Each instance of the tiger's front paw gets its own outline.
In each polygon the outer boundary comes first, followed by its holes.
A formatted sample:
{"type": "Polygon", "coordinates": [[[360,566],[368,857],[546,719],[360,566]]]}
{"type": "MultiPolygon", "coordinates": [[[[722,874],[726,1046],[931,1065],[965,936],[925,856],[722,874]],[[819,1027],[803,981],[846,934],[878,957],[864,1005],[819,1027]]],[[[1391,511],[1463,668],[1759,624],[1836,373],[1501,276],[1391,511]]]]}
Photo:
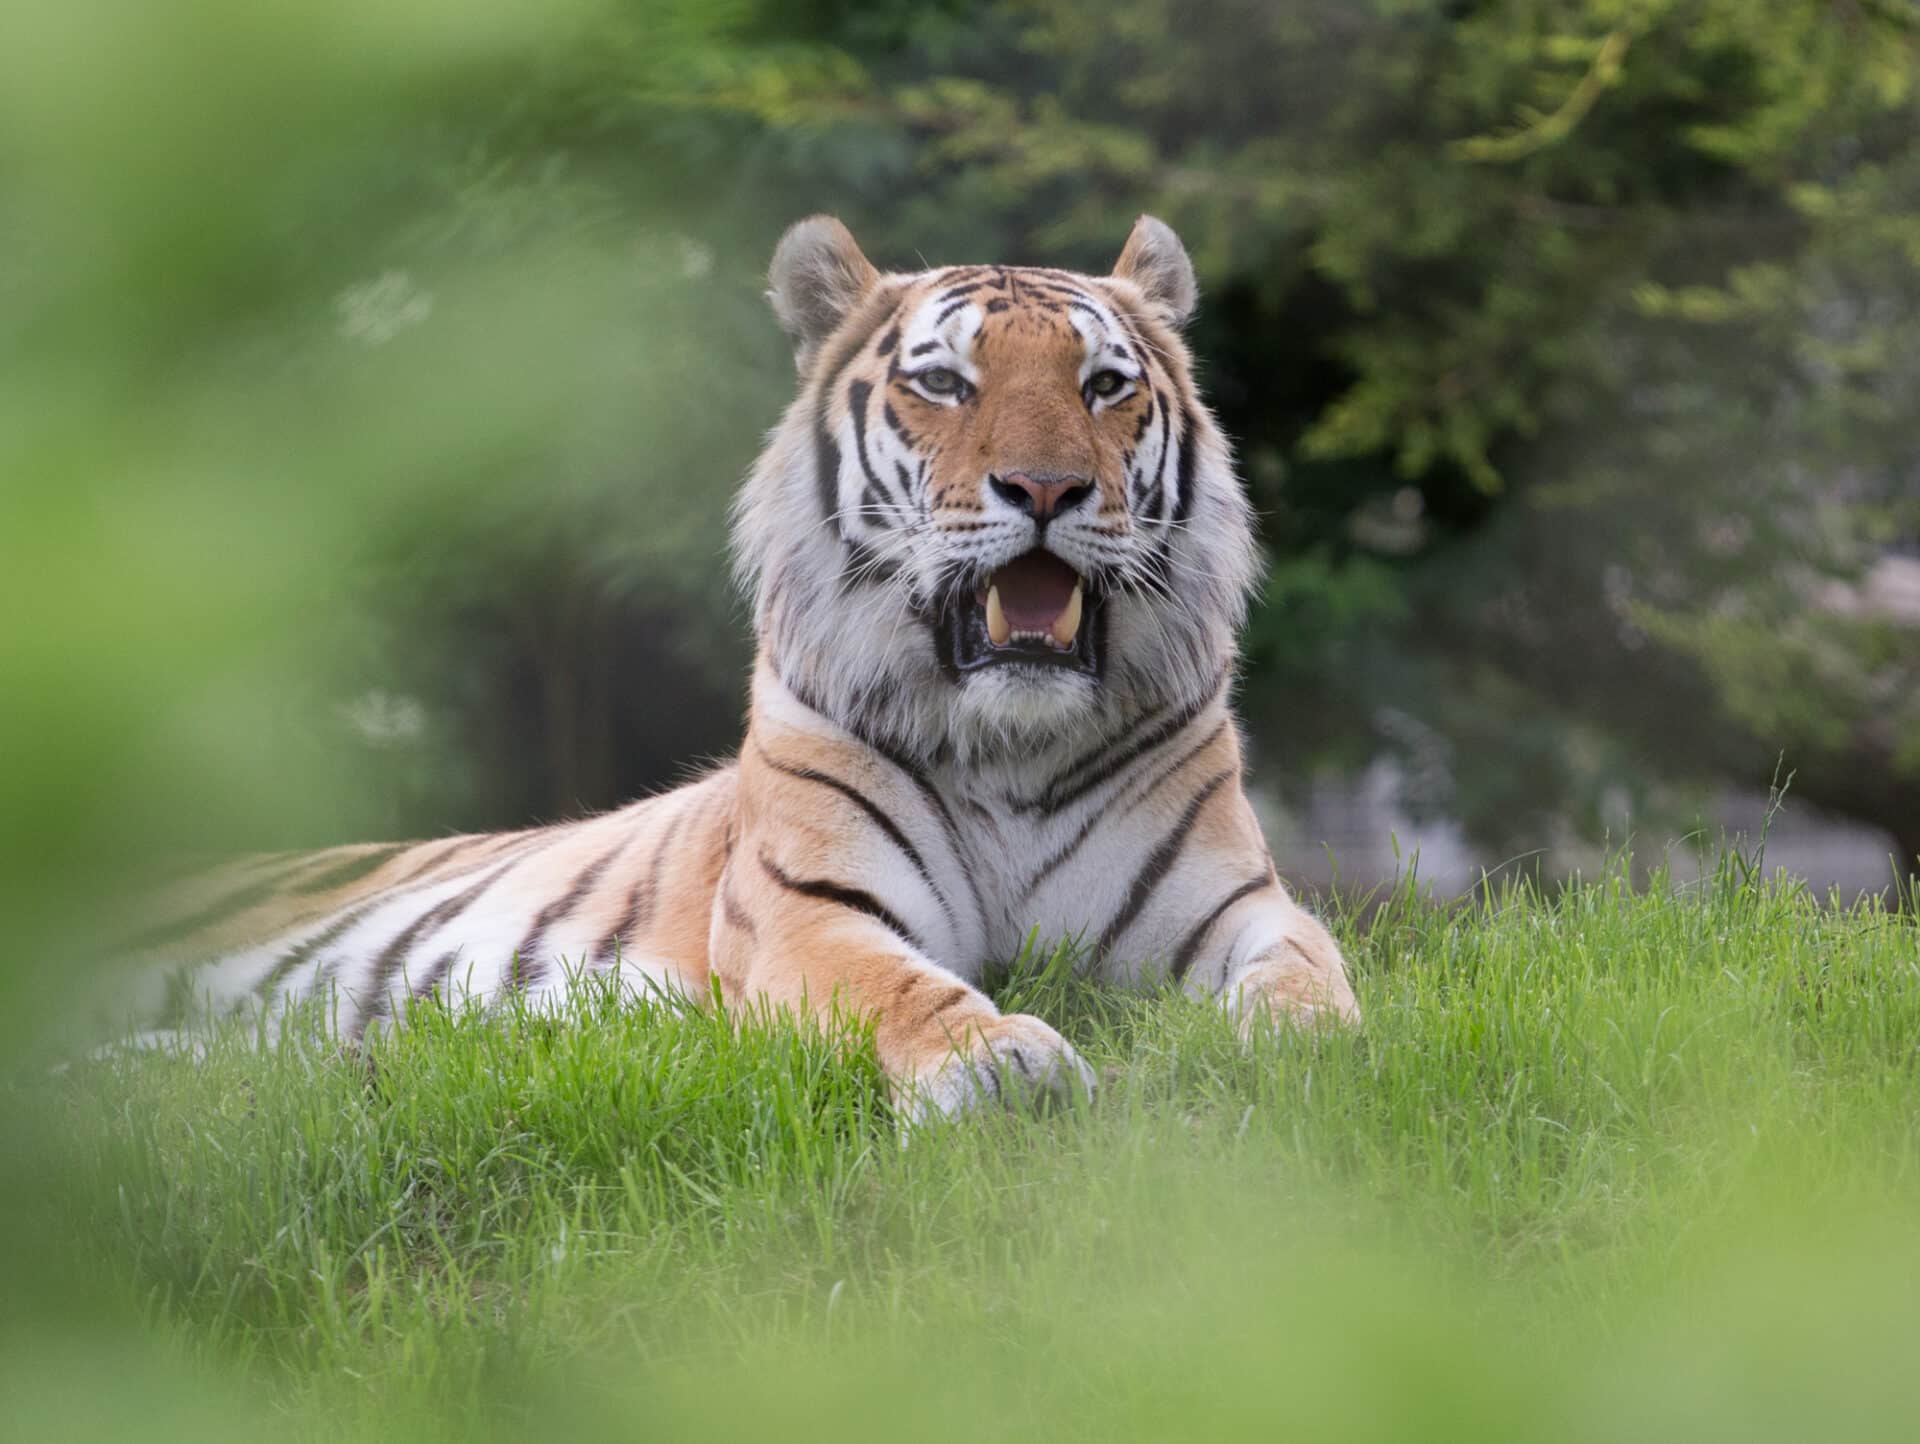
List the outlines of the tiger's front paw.
{"type": "Polygon", "coordinates": [[[910,1123],[960,1114],[991,1105],[1018,1107],[1064,1103],[1077,1094],[1090,1095],[1095,1085],[1094,1073],[1065,1039],[1041,1018],[1025,1014],[1009,1014],[978,1021],[964,1039],[956,1039],[954,1049],[901,1081],[895,1091],[901,1118],[910,1123]]]}

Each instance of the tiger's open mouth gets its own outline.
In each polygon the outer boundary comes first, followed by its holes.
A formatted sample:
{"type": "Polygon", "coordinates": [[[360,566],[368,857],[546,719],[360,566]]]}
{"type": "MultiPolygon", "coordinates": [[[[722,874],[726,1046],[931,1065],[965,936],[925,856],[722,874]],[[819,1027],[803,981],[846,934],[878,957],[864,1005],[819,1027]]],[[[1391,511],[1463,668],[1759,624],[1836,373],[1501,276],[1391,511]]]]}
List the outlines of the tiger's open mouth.
{"type": "Polygon", "coordinates": [[[1070,565],[1050,552],[1035,549],[1002,566],[974,591],[952,597],[943,605],[935,630],[944,667],[957,674],[993,666],[1030,665],[1060,667],[1097,677],[1100,673],[1099,622],[1102,599],[1070,565]]]}

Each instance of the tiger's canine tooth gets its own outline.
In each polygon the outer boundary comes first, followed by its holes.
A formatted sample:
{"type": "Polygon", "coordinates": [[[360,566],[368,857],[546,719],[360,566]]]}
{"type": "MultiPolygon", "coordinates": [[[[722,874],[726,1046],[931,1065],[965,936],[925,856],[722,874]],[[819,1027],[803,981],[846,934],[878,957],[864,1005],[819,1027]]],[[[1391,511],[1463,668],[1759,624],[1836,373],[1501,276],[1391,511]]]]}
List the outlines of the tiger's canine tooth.
{"type": "Polygon", "coordinates": [[[1011,629],[1004,613],[997,586],[989,586],[986,603],[986,621],[989,638],[995,646],[1005,645],[1011,637],[1011,629]]]}
{"type": "Polygon", "coordinates": [[[1055,645],[1062,648],[1071,647],[1076,637],[1081,622],[1083,609],[1082,584],[1076,581],[1068,603],[1055,621],[1051,630],[1051,638],[1055,645]]]}

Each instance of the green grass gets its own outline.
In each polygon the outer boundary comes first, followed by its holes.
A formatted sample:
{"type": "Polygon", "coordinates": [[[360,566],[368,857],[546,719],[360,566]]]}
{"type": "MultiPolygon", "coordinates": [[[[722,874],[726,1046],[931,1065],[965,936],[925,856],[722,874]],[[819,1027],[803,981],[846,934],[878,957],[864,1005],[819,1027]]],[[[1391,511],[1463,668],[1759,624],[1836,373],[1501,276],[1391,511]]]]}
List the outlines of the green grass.
{"type": "Polygon", "coordinates": [[[1446,909],[1403,889],[1338,917],[1368,1021],[1361,1034],[1280,1035],[1244,1048],[1212,1009],[1173,997],[1121,995],[1076,981],[1068,949],[1016,965],[998,996],[1061,1025],[1105,1080],[1093,1103],[1048,1117],[985,1116],[899,1142],[880,1076],[854,1036],[580,993],[572,1017],[427,1013],[361,1060],[299,1034],[264,1049],[230,1033],[201,1061],[124,1055],[13,1089],[15,1114],[35,1118],[38,1294],[89,1301],[65,1326],[8,1314],[0,1388],[49,1437],[512,1437],[553,1433],[630,1438],[1344,1438],[1911,1437],[1920,1388],[1920,947],[1912,914],[1834,906],[1726,864],[1705,884],[1632,890],[1616,877],[1543,895],[1518,883],[1446,909]],[[103,1333],[131,1300],[145,1322],[103,1333]]]}

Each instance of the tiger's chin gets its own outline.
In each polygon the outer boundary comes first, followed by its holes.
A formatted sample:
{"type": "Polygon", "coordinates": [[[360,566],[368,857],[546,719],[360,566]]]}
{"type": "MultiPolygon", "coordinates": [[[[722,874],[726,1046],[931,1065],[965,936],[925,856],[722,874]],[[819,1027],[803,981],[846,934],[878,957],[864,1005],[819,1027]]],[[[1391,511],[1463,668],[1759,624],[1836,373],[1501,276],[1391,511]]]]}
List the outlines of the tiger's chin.
{"type": "Polygon", "coordinates": [[[1058,666],[1009,663],[964,674],[952,710],[952,740],[983,758],[1006,753],[1009,748],[1022,753],[1083,735],[1100,708],[1101,683],[1088,672],[1058,666]]]}

